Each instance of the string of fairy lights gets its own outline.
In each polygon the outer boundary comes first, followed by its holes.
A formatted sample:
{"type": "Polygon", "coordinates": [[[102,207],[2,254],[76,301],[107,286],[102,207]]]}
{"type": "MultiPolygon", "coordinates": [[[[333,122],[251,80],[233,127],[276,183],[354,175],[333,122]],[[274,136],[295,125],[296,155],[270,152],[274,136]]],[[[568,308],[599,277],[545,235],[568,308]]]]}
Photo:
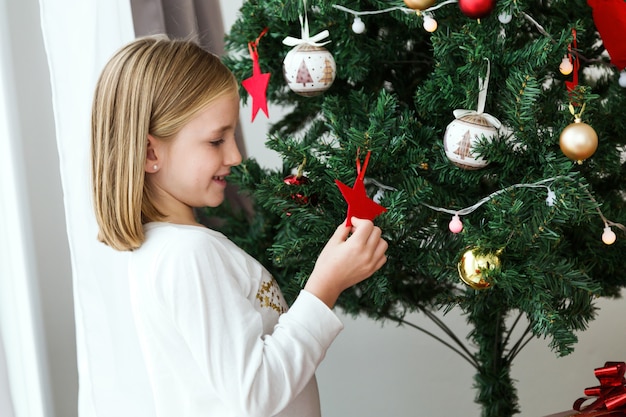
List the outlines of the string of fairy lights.
{"type": "MultiPolygon", "coordinates": [[[[438,9],[446,5],[458,3],[458,0],[446,0],[434,6],[426,8],[422,10],[398,6],[390,7],[382,10],[364,11],[358,11],[339,5],[333,5],[334,8],[353,15],[354,17],[352,28],[355,33],[360,34],[365,31],[365,25],[361,17],[362,16],[389,13],[395,11],[400,11],[409,14],[415,14],[423,19],[423,27],[428,32],[433,32],[437,30],[438,24],[434,16],[433,12],[438,9]]],[[[505,11],[498,15],[499,21],[504,24],[510,23],[513,16],[511,12],[505,11]]],[[[530,16],[526,13],[522,13],[523,16],[534,24],[542,33],[546,34],[545,30],[530,16]]]]}
{"type": "MultiPolygon", "coordinates": [[[[339,5],[333,5],[333,7],[346,13],[353,15],[354,19],[352,25],[352,30],[357,34],[361,34],[365,32],[366,26],[361,16],[381,14],[399,11],[409,14],[415,14],[423,20],[422,25],[425,30],[430,33],[435,32],[438,28],[438,23],[435,18],[433,12],[442,7],[451,4],[456,4],[460,0],[447,0],[435,5],[421,10],[398,6],[390,7],[382,10],[364,11],[358,11],[339,5]]],[[[566,76],[572,73],[574,67],[572,63],[572,59],[571,54],[565,54],[559,67],[559,71],[566,76]]],[[[545,36],[550,37],[550,35],[537,20],[524,11],[519,14],[529,22],[536,27],[539,32],[545,36]]],[[[513,17],[513,12],[504,10],[498,16],[499,22],[506,25],[512,21],[513,17]]],[[[626,68],[619,75],[618,83],[622,88],[626,88],[626,68]]]]}
{"type": "MultiPolygon", "coordinates": [[[[541,180],[531,183],[517,183],[493,192],[479,200],[471,206],[459,209],[453,209],[433,206],[427,203],[421,202],[422,205],[432,210],[448,214],[452,216],[448,226],[451,233],[458,234],[463,230],[463,222],[460,216],[466,216],[474,212],[483,205],[499,195],[506,193],[514,189],[524,188],[537,189],[546,189],[546,194],[545,203],[552,208],[557,202],[557,196],[550,186],[555,182],[560,180],[573,181],[570,177],[561,175],[541,180]]],[[[610,245],[614,243],[617,237],[611,226],[616,227],[626,233],[626,227],[622,224],[614,222],[606,218],[599,206],[596,206],[596,210],[604,225],[604,227],[601,239],[606,245],[610,245]]],[[[373,199],[378,204],[386,191],[397,191],[397,188],[382,184],[374,179],[366,177],[363,183],[374,185],[378,190],[373,199]]],[[[585,189],[594,203],[595,200],[589,191],[585,189]]]]}
{"type": "MultiPolygon", "coordinates": [[[[473,212],[483,205],[497,196],[517,188],[543,188],[547,190],[546,204],[551,207],[556,204],[556,193],[548,186],[558,180],[567,180],[572,181],[571,177],[563,176],[557,176],[538,181],[533,183],[521,183],[512,185],[496,191],[481,199],[474,204],[465,208],[455,210],[439,207],[432,206],[425,203],[421,204],[431,209],[452,215],[452,219],[449,223],[449,230],[454,234],[460,233],[463,229],[463,224],[460,216],[465,216],[473,212]]],[[[616,240],[616,235],[611,228],[611,226],[616,227],[626,233],[626,227],[622,224],[611,221],[605,217],[600,208],[596,206],[597,211],[604,224],[604,228],[601,238],[606,245],[612,245],[616,240]]],[[[592,200],[595,201],[592,195],[589,193],[592,200]]]]}

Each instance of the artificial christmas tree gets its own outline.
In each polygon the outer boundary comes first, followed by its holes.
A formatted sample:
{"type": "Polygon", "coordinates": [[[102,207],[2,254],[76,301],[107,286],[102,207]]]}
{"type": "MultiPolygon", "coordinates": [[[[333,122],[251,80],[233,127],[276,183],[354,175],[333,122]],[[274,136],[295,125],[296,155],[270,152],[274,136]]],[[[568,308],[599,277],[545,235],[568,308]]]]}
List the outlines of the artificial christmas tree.
{"type": "MultiPolygon", "coordinates": [[[[262,0],[245,2],[227,38],[227,63],[241,81],[252,72],[246,46],[268,27],[267,33],[258,46],[260,64],[264,71],[279,74],[289,50],[282,40],[310,29],[312,33],[328,32],[325,46],[335,61],[335,80],[327,90],[314,96],[295,94],[280,77],[271,77],[266,98],[290,110],[272,129],[266,145],[282,155],[283,169],[266,171],[251,158],[236,169],[232,179],[256,202],[254,218],[223,208],[212,212],[228,219],[222,230],[262,262],[273,273],[288,297],[293,297],[302,286],[328,236],[346,216],[348,205],[337,184],[354,184],[361,180],[369,199],[386,210],[375,219],[389,243],[388,262],[374,277],[344,293],[337,304],[347,312],[401,323],[408,312],[423,312],[445,330],[445,324],[433,315],[434,310],[462,309],[472,330],[467,339],[473,350],[453,336],[454,349],[476,368],[477,399],[484,417],[509,417],[520,411],[510,371],[513,360],[531,337],[546,338],[557,355],[566,355],[574,349],[577,331],[584,331],[595,313],[594,298],[615,297],[626,284],[626,270],[623,266],[626,175],[624,163],[626,90],[618,84],[619,69],[605,51],[590,8],[584,0],[538,0],[464,1],[461,9],[456,1],[437,1],[424,10],[407,8],[404,1],[351,0],[343,1],[262,0]],[[597,135],[597,150],[583,154],[569,152],[593,139],[585,132],[568,133],[565,147],[560,141],[563,130],[578,119],[597,135]],[[529,325],[519,340],[513,340],[516,317],[525,317],[529,325]],[[368,154],[370,159],[363,179],[354,165],[368,154]],[[448,125],[469,121],[475,126],[455,126],[454,137],[447,137],[448,125]],[[568,76],[559,71],[565,56],[573,68],[568,76]],[[422,29],[426,18],[437,21],[433,33],[422,29]],[[455,158],[481,162],[469,169],[455,158]]],[[[323,69],[317,77],[329,76],[323,69]]]]}

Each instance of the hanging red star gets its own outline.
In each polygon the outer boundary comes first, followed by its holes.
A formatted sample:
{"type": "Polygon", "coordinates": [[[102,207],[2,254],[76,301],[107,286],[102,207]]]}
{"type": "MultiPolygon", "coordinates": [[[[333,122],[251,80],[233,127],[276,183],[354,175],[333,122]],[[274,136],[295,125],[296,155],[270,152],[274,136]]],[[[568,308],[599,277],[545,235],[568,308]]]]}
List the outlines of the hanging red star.
{"type": "Polygon", "coordinates": [[[612,64],[616,66],[620,71],[626,68],[626,44],[623,40],[626,26],[626,3],[622,0],[587,0],[588,5],[592,7],[593,11],[592,15],[596,27],[600,35],[604,45],[608,53],[612,64]]]}
{"type": "Polygon", "coordinates": [[[260,38],[267,32],[267,27],[254,42],[249,42],[248,46],[253,63],[253,75],[250,77],[242,81],[242,85],[246,90],[252,99],[252,120],[253,122],[259,110],[262,110],[265,114],[269,118],[266,93],[271,73],[261,73],[259,62],[259,57],[257,49],[260,38]]]}
{"type": "Polygon", "coordinates": [[[357,177],[352,188],[349,187],[336,179],[335,181],[348,205],[347,216],[347,227],[351,227],[351,217],[355,217],[365,219],[372,220],[388,210],[374,201],[367,196],[363,181],[368,162],[372,151],[368,151],[362,167],[359,159],[357,157],[357,177]]]}

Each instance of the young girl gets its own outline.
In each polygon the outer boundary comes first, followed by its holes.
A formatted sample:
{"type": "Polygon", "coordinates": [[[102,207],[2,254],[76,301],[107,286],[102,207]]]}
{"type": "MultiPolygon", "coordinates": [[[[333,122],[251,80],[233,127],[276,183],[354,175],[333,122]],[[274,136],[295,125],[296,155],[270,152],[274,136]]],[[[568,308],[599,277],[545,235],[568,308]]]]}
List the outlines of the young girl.
{"type": "Polygon", "coordinates": [[[341,224],[323,249],[306,284],[289,310],[273,278],[261,265],[221,234],[197,223],[192,208],[221,205],[229,171],[242,161],[234,136],[239,114],[238,84],[230,71],[214,56],[192,42],[155,37],[137,39],[117,52],[104,68],[96,88],[92,116],[92,169],[95,210],[99,228],[99,239],[119,251],[130,251],[129,281],[134,318],[158,416],[234,416],[268,416],[320,417],[320,403],[314,373],[342,325],[331,309],[342,291],[370,276],[385,263],[387,244],[371,221],[352,218],[352,227],[341,224]]]}

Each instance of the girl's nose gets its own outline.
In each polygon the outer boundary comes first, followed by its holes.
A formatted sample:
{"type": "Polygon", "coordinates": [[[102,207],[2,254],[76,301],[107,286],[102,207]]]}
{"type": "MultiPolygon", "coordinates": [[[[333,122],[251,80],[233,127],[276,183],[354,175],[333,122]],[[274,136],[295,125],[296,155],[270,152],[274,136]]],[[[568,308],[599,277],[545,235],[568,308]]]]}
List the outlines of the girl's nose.
{"type": "Polygon", "coordinates": [[[234,166],[239,165],[242,161],[242,157],[237,145],[236,141],[231,141],[232,145],[229,149],[226,156],[225,160],[225,164],[229,166],[234,166]]]}

